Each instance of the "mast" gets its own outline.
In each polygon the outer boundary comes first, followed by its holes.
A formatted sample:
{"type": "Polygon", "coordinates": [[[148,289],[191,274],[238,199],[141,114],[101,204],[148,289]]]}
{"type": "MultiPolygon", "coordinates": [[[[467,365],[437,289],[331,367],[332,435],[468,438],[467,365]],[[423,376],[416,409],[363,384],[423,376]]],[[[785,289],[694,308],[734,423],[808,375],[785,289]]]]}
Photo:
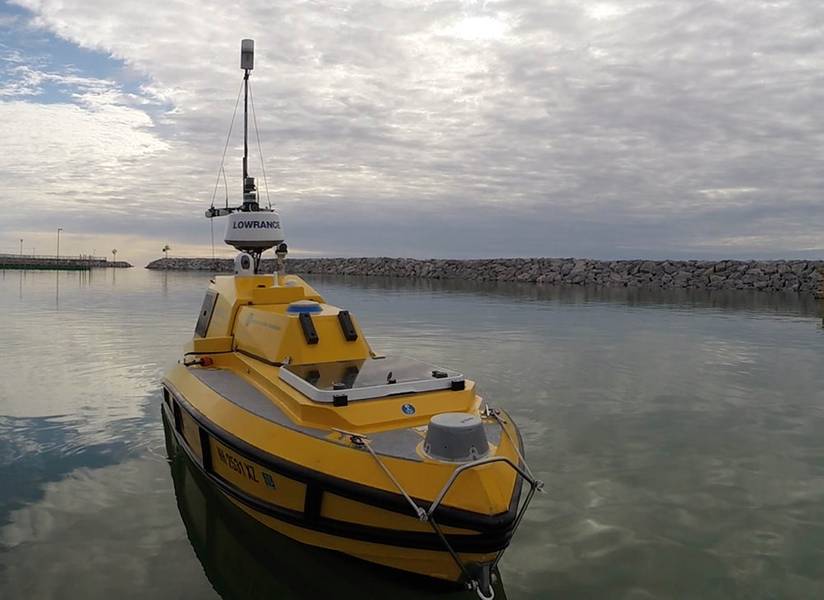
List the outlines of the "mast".
{"type": "Polygon", "coordinates": [[[243,179],[244,185],[248,175],[247,163],[248,161],[248,83],[250,71],[249,69],[245,69],[244,80],[244,141],[243,170],[243,179]]]}
{"type": "MultiPolygon", "coordinates": [[[[209,219],[221,216],[228,216],[224,242],[240,251],[235,263],[235,275],[257,275],[262,253],[271,248],[276,248],[279,274],[285,272],[283,263],[287,252],[284,235],[278,212],[270,207],[261,209],[258,202],[255,180],[248,172],[248,112],[250,96],[249,78],[254,66],[254,40],[244,39],[241,44],[241,55],[240,66],[244,73],[243,79],[244,95],[244,147],[242,163],[243,187],[242,205],[235,207],[228,207],[216,209],[213,204],[204,214],[209,219]]],[[[231,124],[226,144],[227,149],[232,129],[231,124]]],[[[218,176],[224,171],[222,158],[218,176]]],[[[280,280],[279,275],[275,280],[276,286],[280,280]]],[[[254,115],[254,100],[251,101],[254,115]]],[[[234,124],[235,111],[232,122],[234,124]]]]}
{"type": "Polygon", "coordinates": [[[243,39],[241,45],[241,67],[244,71],[244,138],[243,173],[243,204],[241,210],[246,211],[256,211],[259,209],[256,192],[255,181],[254,177],[248,176],[248,112],[249,78],[251,70],[254,68],[254,41],[250,39],[243,39]]]}

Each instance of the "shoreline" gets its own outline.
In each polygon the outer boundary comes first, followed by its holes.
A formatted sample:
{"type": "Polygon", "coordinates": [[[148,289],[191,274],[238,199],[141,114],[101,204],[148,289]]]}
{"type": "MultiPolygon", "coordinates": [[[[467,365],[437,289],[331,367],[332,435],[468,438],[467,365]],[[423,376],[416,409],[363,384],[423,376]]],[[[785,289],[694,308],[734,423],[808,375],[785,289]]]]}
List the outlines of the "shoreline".
{"type": "MultiPolygon", "coordinates": [[[[289,273],[344,275],[534,283],[565,286],[588,285],[595,286],[668,289],[675,288],[718,290],[752,290],[766,292],[790,292],[802,294],[820,295],[824,278],[824,260],[784,260],[762,261],[721,260],[715,261],[693,260],[624,260],[608,261],[568,258],[433,259],[418,259],[376,257],[372,258],[295,258],[286,260],[286,268],[289,273]]],[[[231,272],[234,259],[176,258],[161,258],[149,263],[145,268],[155,270],[231,272]]],[[[272,273],[276,259],[262,259],[261,272],[272,273]]]]}

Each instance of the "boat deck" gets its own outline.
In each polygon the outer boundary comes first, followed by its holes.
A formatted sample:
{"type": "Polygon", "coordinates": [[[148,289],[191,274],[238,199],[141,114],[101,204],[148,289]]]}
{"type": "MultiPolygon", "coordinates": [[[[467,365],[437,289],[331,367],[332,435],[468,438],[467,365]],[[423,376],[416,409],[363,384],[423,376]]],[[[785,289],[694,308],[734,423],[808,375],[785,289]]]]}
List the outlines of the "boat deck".
{"type": "MultiPolygon", "coordinates": [[[[207,368],[193,368],[188,371],[201,382],[223,398],[250,413],[291,430],[336,444],[335,439],[330,439],[331,430],[307,427],[294,422],[280,407],[256,387],[229,369],[207,368]]],[[[381,432],[371,433],[368,437],[375,452],[386,456],[421,462],[425,459],[416,451],[423,438],[423,431],[419,432],[418,428],[402,428],[381,432]]],[[[499,445],[501,432],[499,425],[495,421],[484,424],[488,441],[494,445],[499,445]]],[[[382,401],[376,398],[375,402],[382,401]]]]}

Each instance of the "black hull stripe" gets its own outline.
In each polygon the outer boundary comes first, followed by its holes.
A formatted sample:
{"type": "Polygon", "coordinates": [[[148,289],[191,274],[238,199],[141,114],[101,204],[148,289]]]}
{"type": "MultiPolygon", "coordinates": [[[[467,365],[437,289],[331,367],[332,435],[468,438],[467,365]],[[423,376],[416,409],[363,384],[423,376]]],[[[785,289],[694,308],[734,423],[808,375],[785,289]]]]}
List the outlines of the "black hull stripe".
{"type": "MultiPolygon", "coordinates": [[[[322,533],[344,538],[405,548],[446,551],[440,539],[434,533],[410,531],[393,530],[335,520],[313,515],[308,518],[304,513],[282,507],[263,501],[240,490],[218,475],[205,469],[191,450],[180,432],[172,427],[178,444],[185,450],[187,456],[203,475],[227,496],[253,510],[282,522],[322,533]]],[[[507,547],[512,535],[512,530],[504,530],[495,535],[485,534],[447,534],[446,537],[455,551],[463,553],[495,553],[507,547]]],[[[165,404],[162,411],[164,418],[172,422],[165,404]]]]}
{"type": "MultiPolygon", "coordinates": [[[[176,391],[169,382],[163,382],[177,404],[182,407],[203,428],[216,439],[230,446],[238,453],[268,469],[309,485],[315,484],[325,491],[380,508],[408,516],[414,516],[406,499],[400,494],[370,487],[313,470],[264,452],[246,442],[220,427],[202,415],[176,391]]],[[[522,484],[521,478],[517,476],[514,491],[508,510],[496,515],[486,515],[442,505],[436,511],[437,522],[443,526],[467,529],[494,536],[510,530],[514,524],[521,494],[522,484]]],[[[415,503],[427,510],[431,502],[414,497],[415,503]]]]}

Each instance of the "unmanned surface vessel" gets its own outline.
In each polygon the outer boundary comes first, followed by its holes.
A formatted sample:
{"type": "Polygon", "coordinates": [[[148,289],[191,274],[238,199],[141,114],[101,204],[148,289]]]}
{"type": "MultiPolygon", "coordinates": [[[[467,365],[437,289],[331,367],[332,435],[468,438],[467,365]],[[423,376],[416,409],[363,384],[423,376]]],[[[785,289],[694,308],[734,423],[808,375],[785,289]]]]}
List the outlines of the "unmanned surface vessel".
{"type": "Polygon", "coordinates": [[[236,208],[209,208],[206,217],[227,216],[225,241],[239,250],[233,275],[214,277],[206,293],[192,339],[163,380],[163,414],[179,443],[210,483],[233,503],[266,526],[296,540],[402,570],[466,584],[485,598],[493,597],[492,574],[535,492],[543,488],[525,463],[519,430],[505,412],[482,402],[472,382],[459,372],[406,358],[381,356],[371,349],[355,316],[329,303],[300,277],[285,274],[286,246],[278,212],[260,206],[254,179],[247,174],[248,95],[254,43],[243,39],[241,57],[244,79],[243,204],[236,208]],[[275,274],[259,273],[261,253],[275,247],[278,264],[275,274]]]}
{"type": "MultiPolygon", "coordinates": [[[[399,571],[375,567],[371,564],[342,554],[298,543],[269,529],[238,509],[220,492],[188,457],[177,442],[169,422],[164,419],[164,430],[170,470],[179,511],[190,543],[210,583],[223,600],[271,600],[287,598],[291,600],[314,600],[325,598],[340,600],[362,600],[366,597],[399,600],[444,600],[444,589],[438,580],[420,580],[414,575],[405,576],[399,571]],[[334,577],[318,577],[319,570],[334,573],[334,577]],[[368,594],[363,593],[368,581],[368,594]]],[[[495,600],[505,600],[506,592],[500,574],[496,572],[495,600]]],[[[465,600],[473,594],[469,591],[464,594],[449,594],[449,600],[465,600]]]]}

